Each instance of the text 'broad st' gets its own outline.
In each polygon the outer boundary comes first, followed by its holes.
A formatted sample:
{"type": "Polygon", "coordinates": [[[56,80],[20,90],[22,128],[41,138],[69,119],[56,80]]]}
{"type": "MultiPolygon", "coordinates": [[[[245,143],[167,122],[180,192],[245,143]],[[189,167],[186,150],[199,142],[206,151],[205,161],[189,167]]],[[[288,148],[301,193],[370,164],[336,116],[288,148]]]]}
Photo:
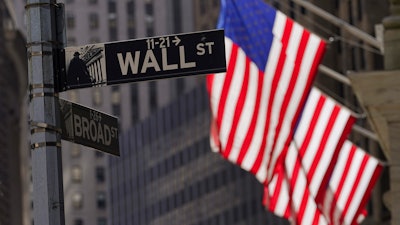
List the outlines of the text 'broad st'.
{"type": "Polygon", "coordinates": [[[59,99],[60,103],[61,125],[62,135],[62,139],[80,144],[97,149],[104,152],[119,156],[119,148],[118,119],[115,117],[68,101],[59,99]]]}

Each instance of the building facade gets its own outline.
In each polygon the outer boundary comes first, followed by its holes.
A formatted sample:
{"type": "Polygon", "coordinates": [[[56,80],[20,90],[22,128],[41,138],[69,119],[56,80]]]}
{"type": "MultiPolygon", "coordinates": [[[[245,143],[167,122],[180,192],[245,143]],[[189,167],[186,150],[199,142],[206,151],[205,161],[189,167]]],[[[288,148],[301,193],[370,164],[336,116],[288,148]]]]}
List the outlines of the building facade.
{"type": "Polygon", "coordinates": [[[158,110],[146,119],[138,123],[122,135],[122,147],[121,158],[111,158],[110,162],[111,224],[119,225],[150,224],[154,225],[169,224],[203,225],[210,224],[228,225],[239,224],[287,224],[287,221],[273,216],[262,207],[263,187],[252,175],[222,158],[218,153],[211,152],[209,142],[209,103],[204,83],[200,83],[197,87],[190,92],[178,98],[170,104],[158,110]]]}
{"type": "Polygon", "coordinates": [[[27,124],[28,123],[26,114],[27,110],[27,60],[25,47],[25,40],[22,34],[16,29],[15,22],[15,14],[13,8],[12,1],[1,0],[0,3],[0,104],[0,156],[0,224],[9,225],[27,225],[31,223],[30,215],[31,201],[29,188],[31,187],[29,180],[30,175],[29,168],[29,156],[27,124]]]}

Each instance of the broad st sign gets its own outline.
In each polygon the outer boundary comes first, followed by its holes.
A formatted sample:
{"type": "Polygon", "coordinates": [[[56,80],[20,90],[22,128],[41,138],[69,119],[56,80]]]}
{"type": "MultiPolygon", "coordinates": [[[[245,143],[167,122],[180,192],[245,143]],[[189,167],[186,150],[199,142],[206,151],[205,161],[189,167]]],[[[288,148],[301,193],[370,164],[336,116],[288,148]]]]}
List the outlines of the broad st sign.
{"type": "Polygon", "coordinates": [[[61,91],[76,88],[142,81],[174,77],[179,77],[191,75],[226,72],[224,34],[224,30],[211,30],[211,31],[180,34],[125,41],[96,44],[79,47],[66,47],[64,53],[65,59],[65,72],[60,84],[61,91]]]}
{"type": "Polygon", "coordinates": [[[60,107],[62,139],[80,144],[97,149],[104,152],[119,156],[118,120],[117,118],[77,104],[61,99],[59,99],[60,107]]]}

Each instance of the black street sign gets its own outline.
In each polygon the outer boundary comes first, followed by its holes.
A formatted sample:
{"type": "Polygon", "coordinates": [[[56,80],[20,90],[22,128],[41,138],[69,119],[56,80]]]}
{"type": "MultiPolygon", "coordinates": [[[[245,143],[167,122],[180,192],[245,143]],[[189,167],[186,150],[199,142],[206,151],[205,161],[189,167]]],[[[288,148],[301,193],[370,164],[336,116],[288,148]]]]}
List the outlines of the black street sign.
{"type": "Polygon", "coordinates": [[[94,148],[107,153],[118,156],[120,155],[119,151],[118,124],[118,119],[115,117],[65,100],[59,98],[61,122],[62,139],[94,148]]]}
{"type": "Polygon", "coordinates": [[[141,81],[201,74],[224,72],[226,71],[225,53],[224,34],[224,30],[210,30],[210,31],[187,33],[133,40],[88,45],[79,47],[67,47],[62,55],[65,56],[65,68],[61,71],[65,71],[59,80],[61,89],[60,91],[64,91],[70,89],[141,81]]]}

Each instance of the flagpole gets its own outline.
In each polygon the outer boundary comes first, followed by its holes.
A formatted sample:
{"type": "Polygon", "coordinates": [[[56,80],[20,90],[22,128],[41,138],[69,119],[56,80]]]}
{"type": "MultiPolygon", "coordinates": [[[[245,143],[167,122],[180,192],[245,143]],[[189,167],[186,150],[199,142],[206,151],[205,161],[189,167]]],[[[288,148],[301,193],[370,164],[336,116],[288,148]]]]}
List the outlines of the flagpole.
{"type": "Polygon", "coordinates": [[[295,3],[305,8],[309,11],[319,16],[337,26],[345,30],[356,37],[373,46],[381,50],[383,49],[382,47],[382,43],[372,36],[356,27],[351,25],[345,21],[339,18],[338,18],[307,1],[301,0],[293,0],[295,3]]]}
{"type": "Polygon", "coordinates": [[[340,82],[349,86],[351,86],[351,82],[349,78],[344,75],[337,72],[321,64],[320,63],[318,70],[323,73],[340,82]]]}

